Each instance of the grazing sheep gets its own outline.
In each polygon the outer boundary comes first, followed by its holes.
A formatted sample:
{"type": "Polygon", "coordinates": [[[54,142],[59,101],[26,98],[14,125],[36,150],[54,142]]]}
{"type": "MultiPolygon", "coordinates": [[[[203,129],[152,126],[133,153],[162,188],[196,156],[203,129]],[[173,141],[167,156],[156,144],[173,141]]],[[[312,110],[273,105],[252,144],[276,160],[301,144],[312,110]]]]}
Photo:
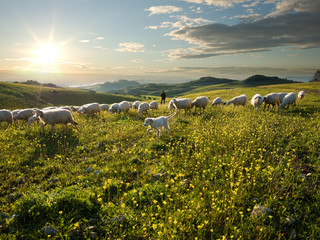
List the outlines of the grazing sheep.
{"type": "Polygon", "coordinates": [[[11,112],[14,120],[15,116],[19,113],[20,110],[21,112],[21,109],[17,109],[12,111],[11,112]]]}
{"type": "Polygon", "coordinates": [[[117,107],[117,112],[120,113],[118,112],[123,112],[127,113],[129,111],[130,107],[130,103],[127,101],[123,101],[119,103],[117,107]]]}
{"type": "Polygon", "coordinates": [[[247,102],[247,97],[244,93],[243,95],[237,96],[232,99],[231,100],[227,102],[226,106],[230,106],[228,105],[232,104],[235,106],[233,107],[238,106],[245,106],[247,102]]]}
{"type": "Polygon", "coordinates": [[[301,100],[303,97],[304,99],[305,93],[304,91],[300,91],[298,94],[298,98],[301,100]]]}
{"type": "Polygon", "coordinates": [[[75,122],[70,111],[65,109],[60,109],[56,108],[58,109],[46,110],[48,111],[36,110],[35,112],[35,116],[40,119],[40,120],[42,123],[42,128],[44,132],[44,127],[49,124],[50,125],[52,126],[52,130],[54,130],[54,125],[57,124],[62,123],[60,124],[65,124],[66,127],[68,123],[69,123],[73,124],[76,128],[78,130],[77,126],[78,124],[79,123],[75,122]]]}
{"type": "Polygon", "coordinates": [[[271,93],[267,94],[267,95],[263,97],[263,102],[265,103],[264,110],[268,104],[268,110],[271,104],[273,109],[275,105],[278,105],[279,107],[280,102],[280,98],[278,93],[271,93]]]}
{"type": "Polygon", "coordinates": [[[180,112],[180,109],[185,109],[185,115],[187,112],[187,110],[191,111],[191,99],[187,98],[177,98],[172,99],[169,103],[169,110],[172,111],[174,109],[178,109],[180,112]]]}
{"type": "Polygon", "coordinates": [[[138,109],[139,105],[140,105],[140,101],[135,101],[132,105],[133,110],[134,109],[138,109]]]}
{"type": "Polygon", "coordinates": [[[115,103],[111,104],[111,105],[108,111],[110,113],[116,113],[119,105],[119,103],[115,103]]]}
{"type": "Polygon", "coordinates": [[[263,102],[263,98],[260,94],[256,94],[252,97],[251,101],[251,105],[252,104],[255,110],[256,110],[260,107],[263,102]]]}
{"type": "Polygon", "coordinates": [[[78,111],[80,108],[80,106],[72,106],[70,107],[73,112],[78,112],[78,111]]]}
{"type": "Polygon", "coordinates": [[[157,110],[159,106],[159,103],[157,101],[153,101],[149,104],[150,110],[154,109],[157,110]]]}
{"type": "Polygon", "coordinates": [[[62,106],[58,108],[61,109],[65,109],[71,111],[69,112],[73,112],[71,107],[67,106],[62,106]]]}
{"type": "Polygon", "coordinates": [[[203,110],[204,111],[206,107],[209,103],[209,98],[205,96],[199,96],[201,97],[197,97],[191,104],[191,108],[195,107],[195,112],[198,106],[199,109],[200,107],[200,113],[201,111],[201,107],[203,110]]]}
{"type": "Polygon", "coordinates": [[[34,115],[28,119],[28,124],[29,126],[37,121],[39,121],[39,118],[35,115],[34,115]]]}
{"type": "Polygon", "coordinates": [[[280,109],[284,109],[284,108],[288,110],[290,105],[291,105],[295,106],[296,104],[296,93],[292,92],[291,92],[287,94],[284,98],[281,105],[280,104],[280,109]]]}
{"type": "Polygon", "coordinates": [[[9,110],[3,109],[1,109],[0,112],[0,123],[3,122],[7,122],[7,127],[6,125],[5,129],[10,125],[8,124],[12,124],[13,119],[13,115],[12,114],[9,110]]]}
{"type": "Polygon", "coordinates": [[[150,135],[151,133],[149,132],[153,129],[157,130],[157,137],[160,137],[160,131],[158,130],[165,128],[168,130],[168,131],[170,135],[170,130],[168,120],[176,114],[176,111],[169,116],[162,116],[155,118],[146,118],[144,124],[145,128],[147,126],[149,126],[148,130],[147,130],[150,135]]]}
{"type": "Polygon", "coordinates": [[[14,120],[16,122],[18,122],[18,120],[27,121],[28,121],[28,119],[34,115],[34,109],[24,109],[20,110],[16,115],[15,113],[14,120]]]}
{"type": "Polygon", "coordinates": [[[225,104],[221,97],[218,97],[214,99],[212,103],[212,106],[218,105],[225,104]]]}
{"type": "Polygon", "coordinates": [[[279,106],[281,104],[284,98],[287,94],[286,92],[281,92],[283,93],[277,93],[279,97],[279,106]]]}
{"type": "Polygon", "coordinates": [[[78,113],[83,114],[92,115],[98,113],[100,114],[101,108],[100,110],[100,105],[97,103],[89,103],[84,105],[79,108],[78,113]]]}
{"type": "Polygon", "coordinates": [[[54,109],[59,108],[55,106],[51,106],[49,107],[42,108],[43,111],[51,110],[54,109]]]}
{"type": "Polygon", "coordinates": [[[149,104],[145,102],[144,102],[140,104],[138,108],[138,110],[139,116],[143,115],[141,114],[145,112],[147,113],[150,108],[149,104]]]}
{"type": "Polygon", "coordinates": [[[108,104],[101,104],[99,105],[102,112],[103,111],[108,111],[110,107],[109,106],[108,104]]]}

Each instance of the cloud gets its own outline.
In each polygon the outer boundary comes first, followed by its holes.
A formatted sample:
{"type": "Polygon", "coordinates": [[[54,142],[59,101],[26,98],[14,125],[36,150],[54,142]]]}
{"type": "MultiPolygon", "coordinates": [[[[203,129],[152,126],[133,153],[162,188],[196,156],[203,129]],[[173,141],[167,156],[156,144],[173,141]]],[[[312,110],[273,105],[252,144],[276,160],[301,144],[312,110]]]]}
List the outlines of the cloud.
{"type": "Polygon", "coordinates": [[[96,40],[104,40],[104,37],[96,37],[96,40]]]}
{"type": "Polygon", "coordinates": [[[83,43],[87,43],[91,41],[89,40],[81,40],[78,42],[83,43]]]}
{"type": "Polygon", "coordinates": [[[117,51],[124,52],[144,52],[144,45],[139,43],[129,42],[127,43],[119,43],[119,47],[121,47],[117,49],[117,51]]]}
{"type": "Polygon", "coordinates": [[[159,14],[169,14],[177,12],[181,12],[183,9],[179,7],[168,5],[164,6],[153,6],[148,9],[145,9],[145,11],[149,11],[150,12],[149,16],[159,14]]]}
{"type": "Polygon", "coordinates": [[[282,15],[289,14],[293,12],[298,13],[319,13],[320,9],[320,3],[319,1],[309,0],[303,0],[305,1],[297,0],[288,0],[284,1],[281,1],[276,4],[276,10],[268,15],[266,16],[268,17],[272,17],[282,15]]]}
{"type": "Polygon", "coordinates": [[[248,2],[248,0],[179,0],[182,1],[190,3],[195,3],[199,4],[212,5],[224,8],[233,7],[235,3],[236,4],[239,4],[244,2],[248,2]]]}
{"type": "Polygon", "coordinates": [[[144,61],[141,59],[135,59],[131,61],[134,63],[140,63],[144,61]]]}
{"type": "Polygon", "coordinates": [[[268,51],[276,47],[293,47],[302,49],[307,48],[316,48],[320,47],[320,37],[318,19],[318,14],[303,12],[301,13],[289,14],[261,19],[254,22],[246,22],[231,26],[220,24],[212,24],[190,27],[182,27],[167,34],[175,40],[183,40],[189,43],[198,46],[182,51],[172,51],[169,56],[176,59],[181,58],[187,59],[194,58],[203,58],[215,56],[264,51],[268,51]]]}

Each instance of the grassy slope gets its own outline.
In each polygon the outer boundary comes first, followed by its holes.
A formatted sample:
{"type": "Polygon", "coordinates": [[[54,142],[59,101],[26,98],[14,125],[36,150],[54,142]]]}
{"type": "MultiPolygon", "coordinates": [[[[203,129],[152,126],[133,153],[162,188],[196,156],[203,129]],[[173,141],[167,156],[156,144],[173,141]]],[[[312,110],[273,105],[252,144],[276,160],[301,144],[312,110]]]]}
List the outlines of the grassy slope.
{"type": "MultiPolygon", "coordinates": [[[[148,134],[143,126],[143,120],[133,109],[126,115],[111,115],[106,113],[93,117],[74,115],[81,131],[76,131],[70,125],[66,131],[61,125],[54,134],[48,127],[44,133],[39,132],[39,126],[28,127],[21,123],[0,131],[0,179],[0,201],[2,205],[0,212],[0,238],[39,239],[44,236],[39,229],[50,224],[58,230],[57,238],[65,239],[69,236],[74,239],[90,238],[95,232],[102,239],[115,239],[119,238],[136,239],[215,239],[288,239],[294,235],[301,239],[316,239],[320,234],[320,224],[318,214],[320,210],[319,176],[320,118],[320,99],[318,83],[305,83],[262,87],[212,91],[203,90],[185,95],[193,98],[200,95],[206,95],[212,100],[219,95],[226,100],[239,94],[246,93],[249,99],[256,93],[306,90],[306,97],[297,103],[296,107],[288,111],[262,110],[254,111],[249,104],[243,108],[221,107],[208,107],[204,114],[185,115],[181,113],[170,119],[171,134],[165,133],[160,139],[148,134]],[[251,218],[251,212],[256,203],[271,208],[271,214],[257,219],[251,218]]],[[[161,106],[159,110],[150,114],[151,116],[168,115],[167,106],[161,106]]]]}
{"type": "Polygon", "coordinates": [[[6,108],[10,109],[19,108],[36,107],[40,107],[50,105],[81,105],[89,102],[110,103],[119,102],[125,100],[133,101],[137,98],[125,96],[103,93],[97,93],[90,91],[81,90],[70,88],[53,88],[37,86],[32,86],[23,84],[9,83],[0,82],[0,108],[6,108]]]}

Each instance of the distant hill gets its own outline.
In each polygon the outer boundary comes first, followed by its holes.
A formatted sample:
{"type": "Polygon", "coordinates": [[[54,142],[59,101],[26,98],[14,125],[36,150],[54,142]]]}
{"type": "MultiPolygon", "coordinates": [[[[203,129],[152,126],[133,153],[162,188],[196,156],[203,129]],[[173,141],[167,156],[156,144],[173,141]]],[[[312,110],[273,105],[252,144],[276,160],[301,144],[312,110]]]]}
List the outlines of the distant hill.
{"type": "Polygon", "coordinates": [[[98,84],[85,87],[81,87],[81,88],[86,89],[88,89],[96,91],[101,91],[113,93],[117,92],[118,90],[122,90],[127,88],[130,87],[134,87],[142,85],[140,83],[136,81],[122,80],[117,80],[119,81],[111,82],[106,82],[102,84],[98,84]]]}
{"type": "Polygon", "coordinates": [[[270,77],[262,75],[255,75],[239,82],[241,84],[253,86],[268,85],[278,84],[297,83],[296,81],[284,79],[274,76],[275,77],[270,77]]]}
{"type": "Polygon", "coordinates": [[[17,83],[30,85],[41,86],[56,88],[60,88],[60,87],[52,83],[40,83],[36,81],[32,80],[28,80],[24,82],[19,82],[17,81],[13,83],[17,83]]]}
{"type": "Polygon", "coordinates": [[[270,77],[262,75],[255,75],[243,80],[234,80],[223,78],[207,77],[203,77],[197,80],[192,81],[184,83],[176,84],[147,84],[135,87],[130,87],[125,89],[120,93],[124,93],[137,96],[142,95],[148,95],[159,96],[162,90],[166,91],[168,97],[172,97],[182,95],[186,92],[201,91],[201,87],[202,88],[206,87],[206,90],[210,90],[225,89],[241,87],[251,87],[265,85],[296,83],[291,80],[283,79],[276,77],[270,77]]]}
{"type": "Polygon", "coordinates": [[[81,105],[92,102],[106,103],[110,104],[111,103],[119,102],[124,100],[133,101],[138,99],[133,97],[106,93],[97,93],[91,90],[82,90],[71,88],[58,88],[46,87],[38,85],[33,85],[14,83],[0,82],[0,109],[4,108],[11,109],[33,107],[42,107],[52,105],[81,105]]]}

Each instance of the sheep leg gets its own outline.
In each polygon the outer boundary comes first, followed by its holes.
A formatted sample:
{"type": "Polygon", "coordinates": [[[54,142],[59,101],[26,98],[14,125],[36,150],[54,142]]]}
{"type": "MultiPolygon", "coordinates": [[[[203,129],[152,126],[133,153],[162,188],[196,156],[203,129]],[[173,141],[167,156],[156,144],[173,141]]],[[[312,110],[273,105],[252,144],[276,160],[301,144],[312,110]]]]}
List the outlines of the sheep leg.
{"type": "Polygon", "coordinates": [[[155,129],[157,130],[157,138],[161,137],[160,136],[160,132],[159,129],[155,129]]]}

